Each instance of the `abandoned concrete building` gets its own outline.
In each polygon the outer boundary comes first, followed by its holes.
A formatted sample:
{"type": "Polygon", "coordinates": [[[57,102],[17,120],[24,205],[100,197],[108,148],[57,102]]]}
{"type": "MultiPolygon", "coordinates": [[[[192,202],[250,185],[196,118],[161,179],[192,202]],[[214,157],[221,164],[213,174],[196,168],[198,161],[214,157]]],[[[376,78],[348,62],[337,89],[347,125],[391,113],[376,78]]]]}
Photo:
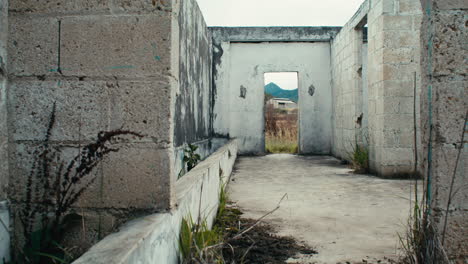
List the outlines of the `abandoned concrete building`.
{"type": "MultiPolygon", "coordinates": [[[[428,220],[435,231],[432,238],[436,242],[446,229],[444,252],[450,260],[468,261],[468,158],[466,145],[467,79],[467,2],[463,0],[366,0],[344,27],[207,27],[196,0],[152,1],[148,0],[78,1],[52,0],[0,0],[0,220],[0,259],[9,260],[23,242],[22,235],[27,228],[20,219],[30,207],[53,208],[60,202],[46,200],[49,182],[32,177],[36,175],[67,175],[67,166],[78,173],[76,191],[63,192],[67,211],[86,220],[90,243],[99,242],[73,263],[178,263],[177,243],[181,219],[190,214],[195,218],[200,214],[212,217],[216,212],[219,190],[228,180],[238,154],[265,155],[263,74],[267,72],[296,71],[299,77],[299,154],[329,155],[346,160],[352,147],[357,144],[368,148],[370,171],[382,178],[398,178],[420,175],[424,178],[428,220]],[[190,172],[185,172],[184,154],[187,144],[196,145],[203,161],[190,172]],[[90,171],[80,169],[77,164],[82,161],[84,146],[100,146],[97,154],[86,148],[90,171]],[[50,167],[41,161],[52,152],[43,148],[55,150],[50,167]],[[115,232],[115,227],[133,219],[115,232]]],[[[72,232],[80,232],[79,225],[70,229],[69,243],[76,239],[72,232]]]]}

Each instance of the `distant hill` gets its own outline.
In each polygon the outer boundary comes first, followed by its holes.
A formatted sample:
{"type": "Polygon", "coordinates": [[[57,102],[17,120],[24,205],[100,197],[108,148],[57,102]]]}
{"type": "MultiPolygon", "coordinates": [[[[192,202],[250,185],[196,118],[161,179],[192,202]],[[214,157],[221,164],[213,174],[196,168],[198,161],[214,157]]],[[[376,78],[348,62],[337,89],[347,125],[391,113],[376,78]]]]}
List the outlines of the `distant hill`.
{"type": "Polygon", "coordinates": [[[298,89],[291,90],[287,90],[283,89],[274,83],[270,83],[265,86],[265,93],[269,94],[275,98],[287,98],[295,102],[298,102],[298,89]]]}

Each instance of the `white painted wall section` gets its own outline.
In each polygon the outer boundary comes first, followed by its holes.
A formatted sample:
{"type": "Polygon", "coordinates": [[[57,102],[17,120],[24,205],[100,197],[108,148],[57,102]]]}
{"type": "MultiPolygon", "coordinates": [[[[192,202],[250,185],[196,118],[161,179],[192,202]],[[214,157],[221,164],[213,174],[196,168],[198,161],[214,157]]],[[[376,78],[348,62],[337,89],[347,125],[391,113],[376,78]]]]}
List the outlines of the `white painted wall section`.
{"type": "Polygon", "coordinates": [[[227,130],[230,136],[239,139],[239,150],[241,154],[261,154],[265,152],[264,139],[264,73],[271,72],[298,72],[299,90],[299,148],[301,153],[322,154],[329,154],[331,150],[331,122],[332,108],[330,66],[330,44],[326,42],[306,43],[291,42],[285,43],[263,42],[265,43],[231,43],[228,49],[224,43],[224,53],[220,73],[217,77],[218,94],[217,109],[224,108],[215,118],[215,131],[225,132],[227,130]],[[245,97],[240,93],[245,89],[245,97]],[[229,57],[230,64],[226,63],[229,57]]]}

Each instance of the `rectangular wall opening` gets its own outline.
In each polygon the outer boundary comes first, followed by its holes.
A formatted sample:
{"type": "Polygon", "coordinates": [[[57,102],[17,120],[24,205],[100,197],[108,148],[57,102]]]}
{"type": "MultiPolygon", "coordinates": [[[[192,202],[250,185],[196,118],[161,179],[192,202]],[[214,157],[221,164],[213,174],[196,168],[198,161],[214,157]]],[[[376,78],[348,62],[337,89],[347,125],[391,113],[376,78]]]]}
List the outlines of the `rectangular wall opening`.
{"type": "Polygon", "coordinates": [[[265,151],[268,153],[298,153],[298,141],[299,137],[298,122],[298,102],[299,98],[298,87],[298,72],[269,72],[264,74],[264,122],[265,144],[265,151]]]}

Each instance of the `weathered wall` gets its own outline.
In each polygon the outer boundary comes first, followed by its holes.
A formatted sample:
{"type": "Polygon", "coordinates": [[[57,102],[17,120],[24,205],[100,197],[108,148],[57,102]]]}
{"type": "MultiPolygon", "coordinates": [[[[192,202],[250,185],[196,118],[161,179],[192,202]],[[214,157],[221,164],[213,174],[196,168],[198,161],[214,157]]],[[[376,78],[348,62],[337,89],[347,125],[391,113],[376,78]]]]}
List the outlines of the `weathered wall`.
{"type": "Polygon", "coordinates": [[[468,154],[466,117],[468,106],[468,84],[466,72],[467,41],[467,15],[468,7],[465,1],[430,0],[432,1],[421,1],[424,12],[424,19],[421,31],[422,60],[421,65],[423,83],[421,97],[421,124],[423,137],[424,157],[424,165],[427,177],[428,199],[431,206],[431,217],[438,231],[439,239],[445,244],[445,248],[450,259],[466,263],[468,258],[468,190],[465,186],[468,181],[468,154]],[[452,182],[459,149],[463,144],[452,190],[450,189],[452,182]],[[445,216],[448,221],[445,240],[443,240],[445,216]],[[447,210],[448,198],[452,196],[452,202],[447,210]],[[462,134],[466,135],[462,143],[462,134]]]}
{"type": "MultiPolygon", "coordinates": [[[[334,155],[347,159],[356,142],[368,141],[370,154],[370,165],[372,170],[385,177],[392,177],[405,175],[413,173],[414,161],[413,125],[414,75],[419,76],[419,48],[418,39],[421,16],[421,8],[418,0],[379,0],[364,2],[356,14],[345,26],[333,41],[332,50],[333,86],[335,102],[334,107],[334,155]],[[362,71],[363,67],[362,36],[363,32],[362,27],[367,23],[368,32],[367,72],[362,71]],[[365,112],[363,107],[366,103],[360,104],[363,93],[362,75],[367,74],[367,87],[368,91],[367,104],[368,115],[362,117],[361,121],[359,117],[365,112]],[[368,132],[362,131],[362,121],[368,121],[368,132]]],[[[421,86],[418,76],[416,82],[416,87],[421,86]]]]}
{"type": "Polygon", "coordinates": [[[329,39],[338,32],[339,28],[212,28],[214,43],[213,85],[215,90],[214,121],[214,130],[216,134],[238,138],[240,154],[260,154],[265,152],[264,141],[264,116],[263,112],[264,92],[264,72],[298,71],[299,83],[299,153],[330,154],[331,144],[331,107],[332,103],[330,81],[330,50],[329,39]],[[241,88],[246,88],[246,96],[241,96],[241,88]]]}
{"type": "Polygon", "coordinates": [[[182,218],[206,219],[210,227],[216,215],[219,201],[219,191],[229,180],[237,155],[237,145],[234,140],[225,145],[188,173],[176,183],[177,202],[178,207],[170,213],[161,213],[148,216],[132,221],[121,228],[119,232],[110,235],[93,247],[73,264],[101,264],[111,263],[116,264],[152,264],[156,263],[173,264],[179,263],[179,237],[182,218]]]}
{"type": "Polygon", "coordinates": [[[203,17],[195,0],[181,1],[179,16],[180,47],[179,76],[179,90],[177,91],[175,115],[174,142],[176,147],[180,146],[186,143],[190,143],[206,139],[211,136],[211,73],[211,34],[207,28],[203,17]]]}
{"type": "Polygon", "coordinates": [[[6,66],[7,62],[7,47],[8,25],[8,0],[0,0],[0,264],[5,258],[5,261],[9,261],[9,246],[10,242],[9,235],[9,228],[10,220],[7,199],[8,175],[8,140],[7,117],[7,70],[6,66]]]}
{"type": "MultiPolygon", "coordinates": [[[[43,143],[54,103],[56,104],[56,121],[51,134],[51,146],[62,150],[62,158],[68,163],[70,159],[80,153],[80,147],[95,141],[100,131],[128,130],[143,134],[143,138],[129,136],[122,140],[111,145],[121,151],[110,153],[93,172],[96,179],[74,206],[78,214],[84,216],[90,237],[97,240],[131,214],[164,210],[172,206],[173,186],[172,182],[173,168],[173,97],[179,72],[177,66],[179,55],[178,36],[173,29],[178,24],[178,17],[171,12],[178,6],[177,0],[168,4],[148,1],[56,1],[10,0],[8,53],[9,91],[10,187],[9,197],[14,207],[16,229],[19,233],[18,213],[26,199],[27,176],[31,173],[35,157],[33,152],[43,143]]],[[[45,202],[40,200],[33,201],[39,204],[45,202]]]]}
{"type": "Polygon", "coordinates": [[[212,130],[212,114],[213,110],[212,93],[212,39],[210,31],[208,30],[202,14],[195,0],[190,0],[186,1],[181,1],[179,15],[179,39],[180,43],[179,66],[179,87],[176,93],[176,99],[174,121],[175,168],[174,173],[176,178],[184,173],[183,168],[186,165],[183,163],[184,151],[187,144],[197,145],[199,148],[197,151],[203,159],[211,154],[215,150],[220,147],[219,141],[226,142],[225,140],[212,139],[213,135],[212,130]]]}

